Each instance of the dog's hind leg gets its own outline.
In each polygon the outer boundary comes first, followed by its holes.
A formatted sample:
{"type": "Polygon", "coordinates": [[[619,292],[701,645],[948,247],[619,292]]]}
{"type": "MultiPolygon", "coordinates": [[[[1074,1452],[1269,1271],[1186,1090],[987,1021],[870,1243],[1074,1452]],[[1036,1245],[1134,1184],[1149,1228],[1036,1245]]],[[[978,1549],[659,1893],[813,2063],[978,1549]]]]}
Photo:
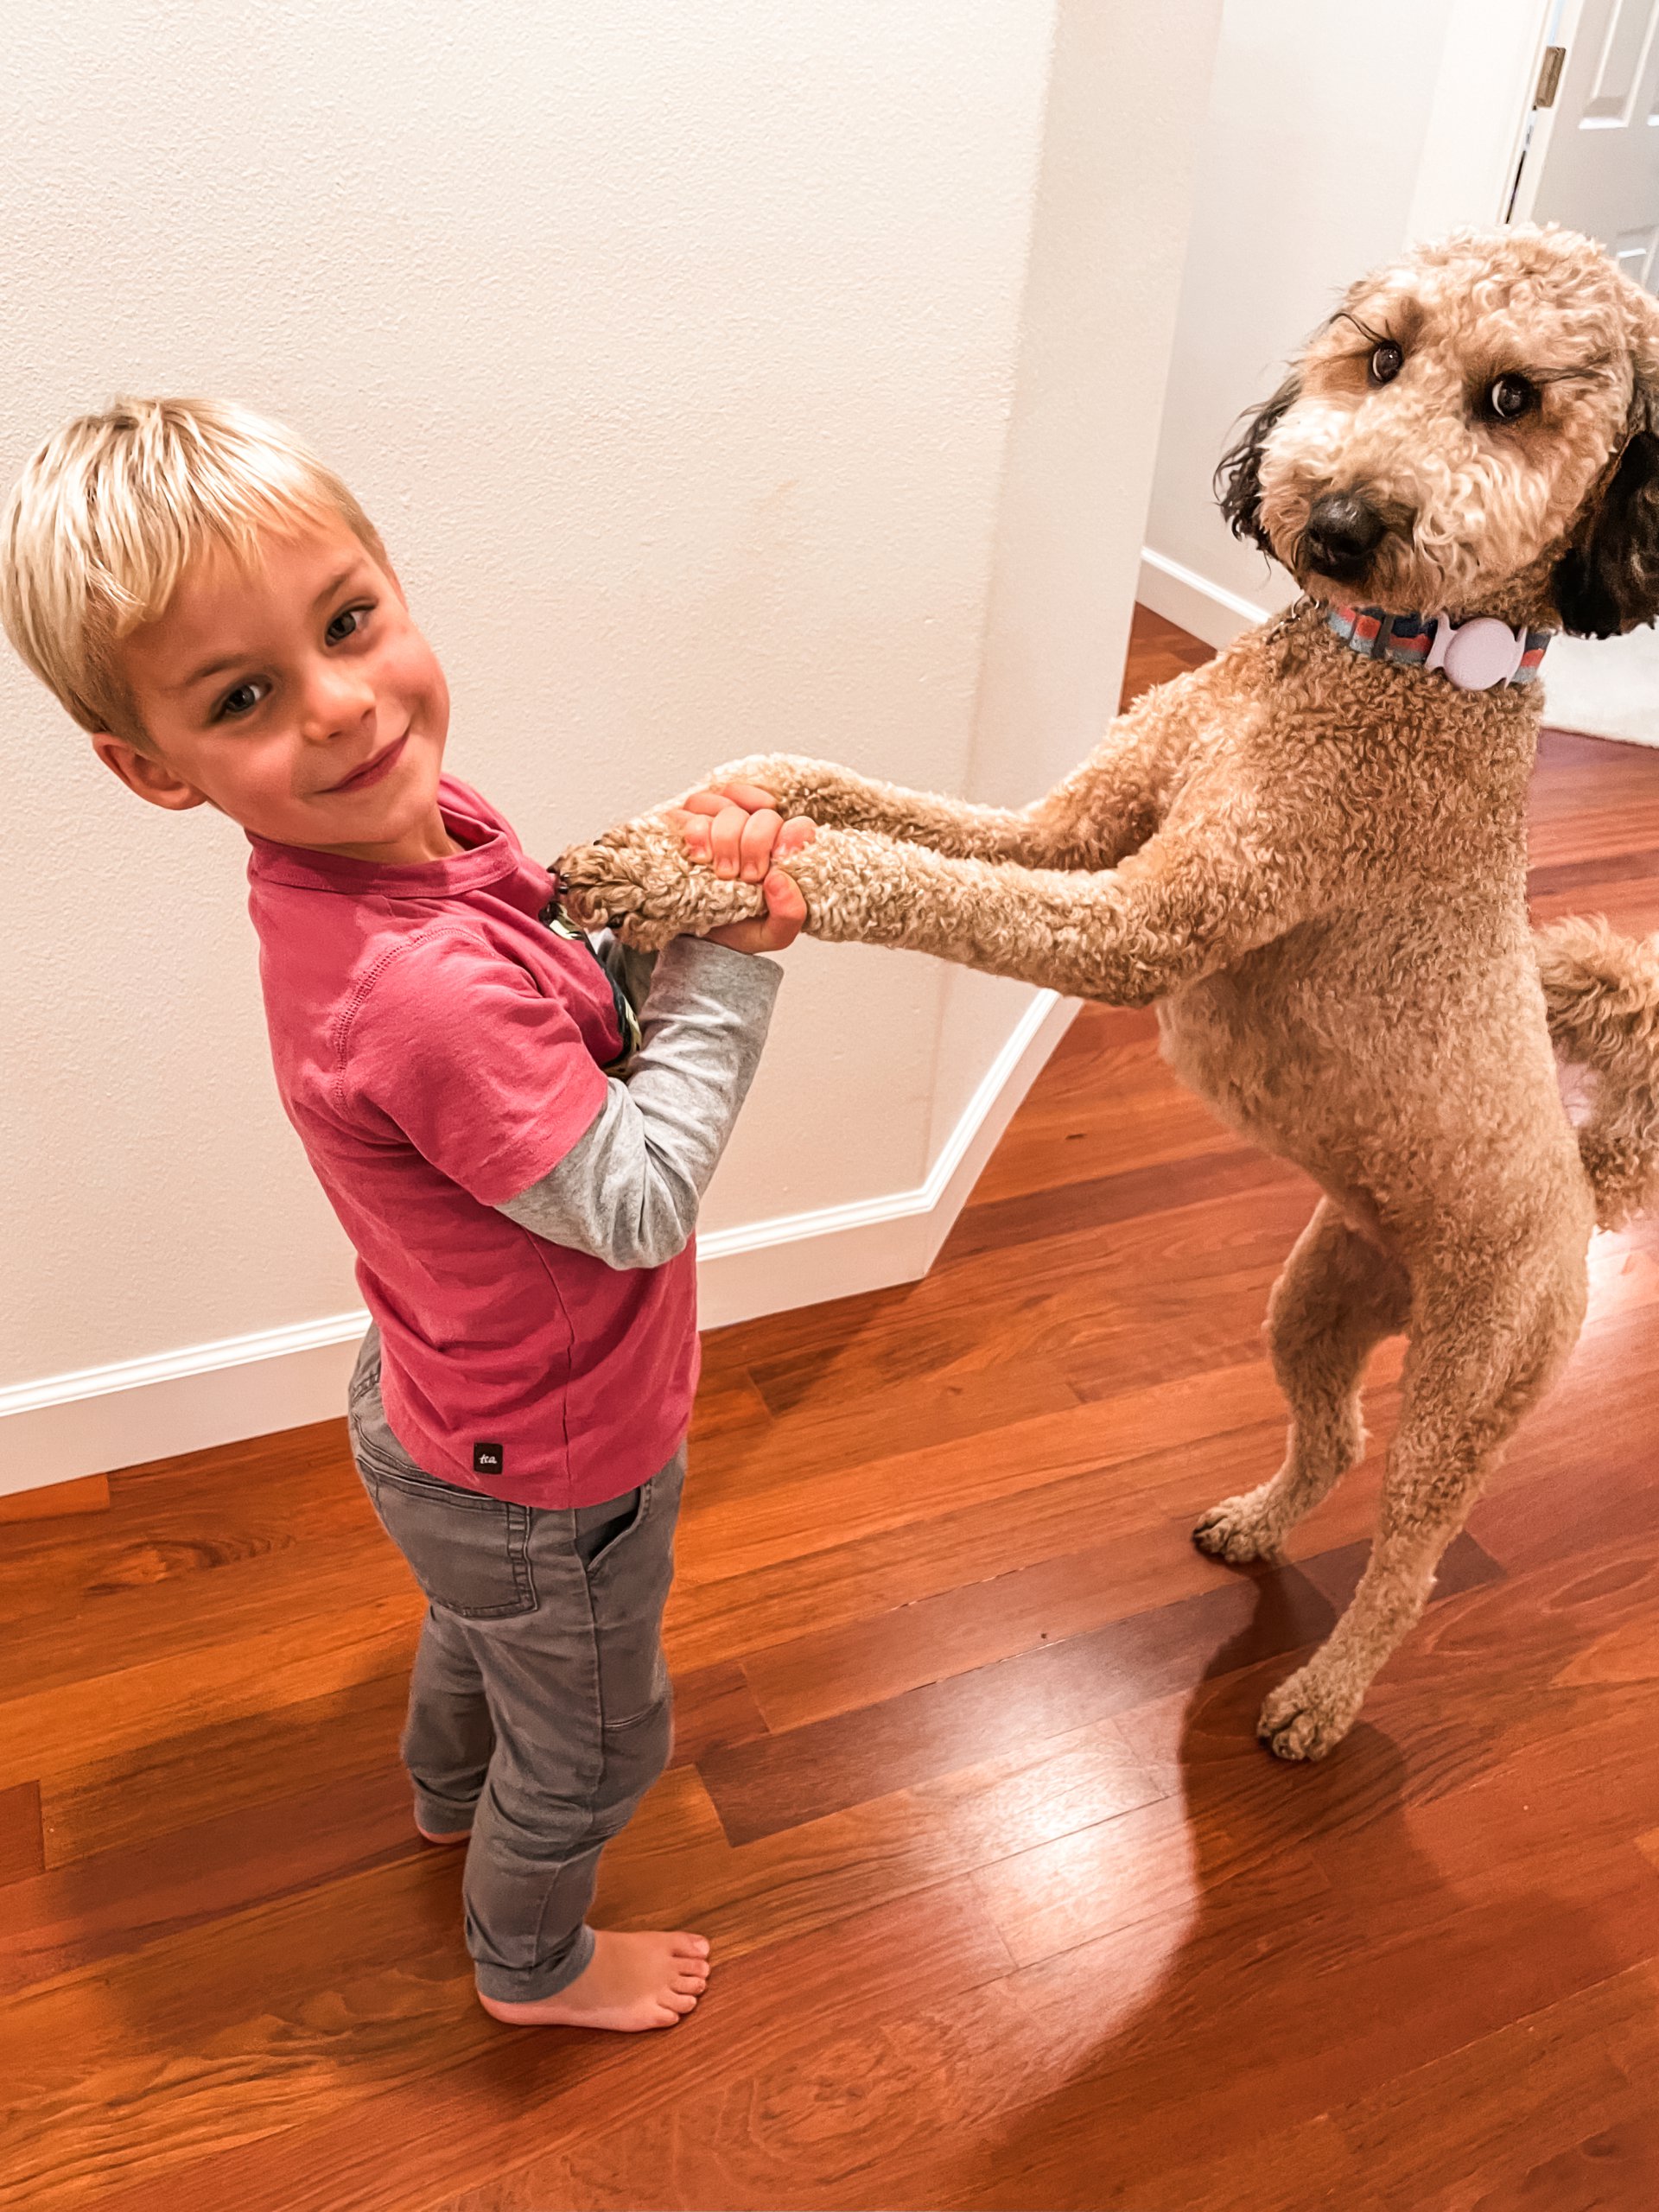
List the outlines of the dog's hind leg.
{"type": "Polygon", "coordinates": [[[1365,1360],[1378,1342],[1406,1326],[1410,1295],[1408,1278],[1400,1263],[1351,1228],[1329,1198],[1322,1201],[1291,1254],[1271,1294],[1267,1325],[1274,1370],[1293,1414],[1284,1462],[1270,1481],[1211,1508],[1196,1524],[1192,1539],[1201,1550],[1235,1565],[1274,1557],[1288,1532],[1363,1455],[1364,1439],[1360,1414],[1359,1383],[1365,1360]]]}
{"type": "Polygon", "coordinates": [[[1556,1238],[1554,1249],[1538,1249],[1415,1290],[1401,1417],[1385,1478],[1378,1529],[1369,1564],[1348,1610],[1312,1660],[1268,1695],[1257,1730],[1278,1756],[1294,1760],[1319,1758],[1347,1733],[1374,1676],[1419,1618],[1428,1600],[1441,1554],[1459,1530],[1511,1433],[1559,1370],[1578,1336],[1586,1298],[1585,1233],[1556,1238]]]}

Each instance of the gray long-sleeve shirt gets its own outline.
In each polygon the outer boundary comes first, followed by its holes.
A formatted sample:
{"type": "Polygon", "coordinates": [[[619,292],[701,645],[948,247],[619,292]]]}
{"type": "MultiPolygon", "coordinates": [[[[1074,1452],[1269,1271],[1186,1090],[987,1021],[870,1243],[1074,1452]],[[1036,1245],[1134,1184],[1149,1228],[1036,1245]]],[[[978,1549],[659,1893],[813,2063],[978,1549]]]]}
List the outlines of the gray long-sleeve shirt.
{"type": "Polygon", "coordinates": [[[619,1269],[661,1266],[684,1248],[695,1226],[697,1208],[730,1135],[758,1064],[782,973],[775,962],[683,936],[672,941],[649,971],[648,963],[608,938],[600,941],[601,956],[640,1011],[642,1041],[624,1077],[611,1078],[601,1113],[562,1161],[531,1187],[499,1205],[499,1211],[545,1240],[582,1250],[619,1269]]]}

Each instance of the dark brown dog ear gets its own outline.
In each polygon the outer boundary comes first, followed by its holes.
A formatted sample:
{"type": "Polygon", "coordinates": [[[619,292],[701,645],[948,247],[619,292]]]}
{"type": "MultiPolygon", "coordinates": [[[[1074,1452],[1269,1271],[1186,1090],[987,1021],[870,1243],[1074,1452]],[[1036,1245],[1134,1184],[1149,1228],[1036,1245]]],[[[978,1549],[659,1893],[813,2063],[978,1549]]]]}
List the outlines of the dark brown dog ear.
{"type": "Polygon", "coordinates": [[[1300,396],[1300,377],[1294,372],[1260,410],[1244,420],[1241,432],[1219,461],[1212,481],[1221,511],[1236,537],[1253,542],[1271,556],[1274,549],[1261,521],[1261,466],[1267,442],[1274,428],[1300,396]]]}
{"type": "Polygon", "coordinates": [[[1591,515],[1581,543],[1566,554],[1554,569],[1552,590],[1567,634],[1600,638],[1614,636],[1659,619],[1659,438],[1651,429],[1639,429],[1629,438],[1617,467],[1591,515]]]}

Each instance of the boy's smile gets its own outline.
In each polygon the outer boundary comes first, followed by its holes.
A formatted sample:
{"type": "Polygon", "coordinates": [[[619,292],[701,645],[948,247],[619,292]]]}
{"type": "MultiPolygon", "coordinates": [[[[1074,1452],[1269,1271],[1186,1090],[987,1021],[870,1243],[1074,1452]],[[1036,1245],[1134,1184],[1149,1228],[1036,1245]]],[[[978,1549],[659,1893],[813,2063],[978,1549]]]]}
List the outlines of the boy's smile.
{"type": "Polygon", "coordinates": [[[261,541],[262,563],[248,572],[227,556],[200,563],[185,574],[162,617],[122,640],[117,653],[150,749],[105,733],[92,740],[100,756],[138,795],[170,810],[210,803],[249,830],[273,841],[391,864],[442,857],[454,849],[437,810],[437,785],[448,720],[448,690],[437,660],[410,616],[398,582],[342,522],[332,518],[261,541]]]}

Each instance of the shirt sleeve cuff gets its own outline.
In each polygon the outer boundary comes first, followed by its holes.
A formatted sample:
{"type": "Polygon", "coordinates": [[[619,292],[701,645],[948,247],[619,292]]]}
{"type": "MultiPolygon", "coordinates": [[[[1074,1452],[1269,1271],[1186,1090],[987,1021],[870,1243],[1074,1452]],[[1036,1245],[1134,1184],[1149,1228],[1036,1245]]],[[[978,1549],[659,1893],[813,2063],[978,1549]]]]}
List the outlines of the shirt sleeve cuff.
{"type": "Polygon", "coordinates": [[[783,980],[784,970],[779,963],[763,955],[742,952],[702,938],[683,935],[674,938],[658,957],[655,979],[680,975],[723,995],[745,994],[759,986],[773,996],[783,980]]]}

